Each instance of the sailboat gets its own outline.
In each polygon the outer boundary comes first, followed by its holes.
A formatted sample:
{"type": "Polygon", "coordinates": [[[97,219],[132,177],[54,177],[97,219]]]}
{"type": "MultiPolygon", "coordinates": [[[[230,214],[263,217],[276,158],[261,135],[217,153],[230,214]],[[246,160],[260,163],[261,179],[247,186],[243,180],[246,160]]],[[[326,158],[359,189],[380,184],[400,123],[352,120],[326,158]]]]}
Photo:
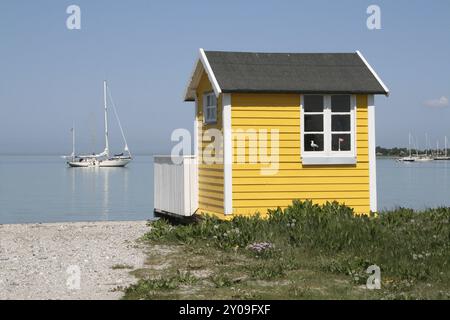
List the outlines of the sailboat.
{"type": "Polygon", "coordinates": [[[437,147],[436,154],[436,158],[435,156],[434,160],[450,160],[450,157],[446,154],[448,153],[447,146],[447,136],[445,136],[444,149],[444,155],[439,155],[439,147],[437,147]]]}
{"type": "Polygon", "coordinates": [[[425,153],[421,155],[418,154],[418,146],[416,146],[416,155],[417,153],[416,161],[421,162],[425,162],[432,161],[435,159],[429,155],[428,154],[428,136],[429,135],[425,134],[425,153]]]}
{"type": "Polygon", "coordinates": [[[75,150],[75,127],[71,128],[72,134],[72,154],[64,157],[68,159],[67,164],[71,167],[125,167],[132,159],[119,117],[118,116],[117,112],[106,82],[104,81],[103,89],[104,107],[105,135],[105,147],[104,151],[98,154],[86,155],[76,155],[75,150]],[[110,154],[108,134],[108,112],[107,93],[109,95],[112,105],[122,136],[124,144],[124,152],[111,156],[110,154]]]}
{"type": "Polygon", "coordinates": [[[412,155],[411,142],[411,134],[410,132],[408,137],[409,141],[409,148],[408,146],[409,152],[409,156],[400,158],[399,157],[398,161],[403,162],[412,162],[416,161],[417,157],[413,157],[412,155]]]}

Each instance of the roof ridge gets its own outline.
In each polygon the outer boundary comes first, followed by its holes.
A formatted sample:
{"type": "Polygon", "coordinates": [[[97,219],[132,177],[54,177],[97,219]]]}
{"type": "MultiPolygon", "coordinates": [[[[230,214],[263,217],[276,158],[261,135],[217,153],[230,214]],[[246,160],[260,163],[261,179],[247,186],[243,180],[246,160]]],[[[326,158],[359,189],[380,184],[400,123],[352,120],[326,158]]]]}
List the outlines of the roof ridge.
{"type": "Polygon", "coordinates": [[[205,50],[205,53],[220,53],[241,54],[314,54],[318,55],[337,54],[346,54],[357,55],[357,53],[355,52],[266,52],[246,51],[230,51],[210,50],[205,50]]]}

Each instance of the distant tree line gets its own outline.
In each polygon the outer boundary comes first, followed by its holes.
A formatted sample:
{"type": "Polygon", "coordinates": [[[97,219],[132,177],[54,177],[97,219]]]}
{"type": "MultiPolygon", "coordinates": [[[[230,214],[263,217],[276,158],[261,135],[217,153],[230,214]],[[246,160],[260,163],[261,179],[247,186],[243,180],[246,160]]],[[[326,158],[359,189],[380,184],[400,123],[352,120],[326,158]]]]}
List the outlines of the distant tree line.
{"type": "Polygon", "coordinates": [[[406,148],[400,148],[396,147],[392,148],[386,148],[379,146],[377,146],[376,149],[376,154],[379,156],[407,156],[405,155],[409,154],[409,150],[406,148]]]}
{"type": "MultiPolygon", "coordinates": [[[[386,156],[397,157],[401,157],[409,155],[409,149],[407,148],[401,148],[397,147],[391,148],[386,148],[379,146],[376,147],[376,152],[377,156],[386,156]]],[[[422,155],[425,154],[429,154],[436,155],[437,151],[433,149],[431,150],[420,150],[412,149],[411,152],[413,155],[418,154],[422,155]]],[[[440,151],[439,149],[439,154],[444,154],[445,151],[442,148],[440,151]]],[[[450,152],[448,149],[448,154],[450,154],[450,152]]]]}

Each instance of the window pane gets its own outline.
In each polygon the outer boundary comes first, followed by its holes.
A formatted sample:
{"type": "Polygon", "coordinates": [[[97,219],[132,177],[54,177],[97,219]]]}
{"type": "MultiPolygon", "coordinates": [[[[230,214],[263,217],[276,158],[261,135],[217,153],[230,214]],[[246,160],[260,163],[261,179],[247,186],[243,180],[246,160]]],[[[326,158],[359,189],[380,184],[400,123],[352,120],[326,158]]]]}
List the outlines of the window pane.
{"type": "Polygon", "coordinates": [[[332,131],[350,131],[350,115],[332,115],[332,131]]]}
{"type": "Polygon", "coordinates": [[[333,134],[332,137],[332,151],[350,151],[351,149],[351,135],[349,134],[333,134]]]}
{"type": "Polygon", "coordinates": [[[319,95],[305,95],[304,98],[304,106],[305,112],[323,112],[324,103],[324,99],[323,96],[319,95]]]}
{"type": "Polygon", "coordinates": [[[332,95],[331,98],[331,106],[332,112],[350,112],[350,108],[351,102],[350,95],[332,95]]]}
{"type": "Polygon", "coordinates": [[[323,134],[305,134],[304,137],[304,150],[307,151],[323,151],[324,149],[324,138],[323,134]]]}
{"type": "Polygon", "coordinates": [[[206,106],[215,106],[216,104],[216,99],[215,95],[211,94],[207,94],[209,95],[206,95],[206,106]]]}
{"type": "Polygon", "coordinates": [[[323,115],[305,115],[304,118],[304,127],[305,127],[304,131],[307,132],[319,132],[323,131],[323,115]]]}

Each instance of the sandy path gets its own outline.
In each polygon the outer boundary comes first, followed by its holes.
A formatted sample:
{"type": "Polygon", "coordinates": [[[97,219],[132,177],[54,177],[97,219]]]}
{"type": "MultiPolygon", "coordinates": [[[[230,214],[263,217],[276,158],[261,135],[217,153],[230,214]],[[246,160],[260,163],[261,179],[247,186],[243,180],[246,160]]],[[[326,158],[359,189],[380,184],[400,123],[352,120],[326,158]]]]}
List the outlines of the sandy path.
{"type": "Polygon", "coordinates": [[[130,269],[113,269],[113,266],[125,265],[137,268],[143,266],[145,259],[144,247],[135,241],[148,230],[145,220],[137,222],[105,222],[7,225],[0,225],[0,299],[119,299],[123,293],[111,291],[119,286],[125,286],[136,281],[134,277],[129,274],[130,269]]]}

